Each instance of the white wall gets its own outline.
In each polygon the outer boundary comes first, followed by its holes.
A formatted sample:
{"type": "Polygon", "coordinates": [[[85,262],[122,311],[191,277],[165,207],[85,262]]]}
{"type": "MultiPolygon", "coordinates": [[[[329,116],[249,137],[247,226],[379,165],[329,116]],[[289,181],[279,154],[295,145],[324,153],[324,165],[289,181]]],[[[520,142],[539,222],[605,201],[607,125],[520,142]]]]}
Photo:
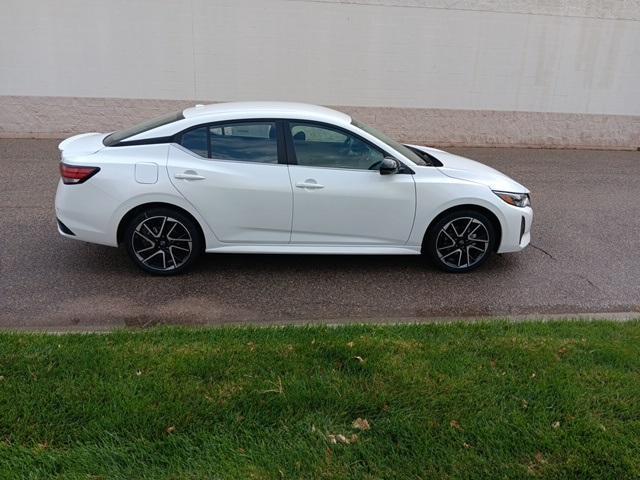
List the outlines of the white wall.
{"type": "Polygon", "coordinates": [[[0,95],[232,100],[245,99],[296,100],[335,105],[436,108],[475,110],[501,110],[640,115],[640,2],[621,0],[526,1],[490,0],[452,2],[443,0],[180,0],[162,2],[154,0],[3,0],[0,21],[0,95]]]}

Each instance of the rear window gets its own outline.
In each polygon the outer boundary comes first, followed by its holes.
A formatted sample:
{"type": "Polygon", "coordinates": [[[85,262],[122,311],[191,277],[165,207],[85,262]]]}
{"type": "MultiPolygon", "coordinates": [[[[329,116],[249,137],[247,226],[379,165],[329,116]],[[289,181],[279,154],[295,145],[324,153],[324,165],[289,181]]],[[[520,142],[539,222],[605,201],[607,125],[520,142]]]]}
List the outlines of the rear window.
{"type": "Polygon", "coordinates": [[[104,146],[113,146],[126,139],[152,129],[180,120],[185,119],[181,111],[149,120],[129,128],[111,133],[103,140],[104,146]]]}
{"type": "Polygon", "coordinates": [[[252,120],[225,124],[218,123],[211,125],[201,126],[183,133],[180,142],[182,146],[200,156],[217,160],[228,160],[235,161],[278,164],[277,126],[275,122],[253,121],[252,120]]]}

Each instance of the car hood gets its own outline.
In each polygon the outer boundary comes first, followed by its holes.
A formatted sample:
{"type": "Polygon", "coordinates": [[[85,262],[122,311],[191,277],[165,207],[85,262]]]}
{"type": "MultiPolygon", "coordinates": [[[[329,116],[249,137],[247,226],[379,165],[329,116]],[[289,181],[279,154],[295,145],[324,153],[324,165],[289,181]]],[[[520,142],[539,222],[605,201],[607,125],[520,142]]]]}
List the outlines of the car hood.
{"type": "Polygon", "coordinates": [[[412,147],[420,150],[434,157],[444,165],[436,168],[444,174],[450,177],[482,184],[487,186],[493,190],[521,193],[529,193],[528,189],[522,185],[501,172],[479,162],[434,148],[422,146],[412,145],[412,147]]]}

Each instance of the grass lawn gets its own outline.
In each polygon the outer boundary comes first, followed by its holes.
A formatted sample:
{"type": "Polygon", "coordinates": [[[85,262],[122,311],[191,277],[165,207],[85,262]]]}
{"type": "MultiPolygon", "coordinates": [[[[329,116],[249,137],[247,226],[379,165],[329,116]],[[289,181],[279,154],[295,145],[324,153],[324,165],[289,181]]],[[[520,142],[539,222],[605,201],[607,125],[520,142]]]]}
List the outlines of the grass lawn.
{"type": "Polygon", "coordinates": [[[495,323],[444,325],[281,328],[161,329],[80,335],[0,334],[0,479],[51,479],[184,479],[356,478],[361,479],[506,478],[640,478],[640,323],[553,322],[549,323],[495,323]]]}

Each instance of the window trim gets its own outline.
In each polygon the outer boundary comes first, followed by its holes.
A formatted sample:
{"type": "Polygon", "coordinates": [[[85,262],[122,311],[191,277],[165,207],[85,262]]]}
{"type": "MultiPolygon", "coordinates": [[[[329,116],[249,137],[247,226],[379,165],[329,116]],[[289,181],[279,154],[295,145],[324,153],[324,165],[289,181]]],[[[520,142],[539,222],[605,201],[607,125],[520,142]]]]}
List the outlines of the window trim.
{"type": "Polygon", "coordinates": [[[142,122],[144,124],[153,121],[153,120],[158,121],[169,119],[168,121],[156,124],[156,125],[136,132],[125,137],[118,141],[113,141],[112,137],[128,130],[132,130],[136,127],[140,127],[141,124],[131,126],[131,127],[116,131],[110,133],[102,139],[102,142],[105,147],[114,147],[140,145],[163,143],[170,143],[171,136],[157,137],[135,140],[126,140],[129,138],[134,137],[175,122],[185,119],[182,109],[181,111],[176,112],[142,122]]]}
{"type": "Polygon", "coordinates": [[[287,160],[283,120],[276,118],[249,118],[245,119],[220,120],[212,122],[208,122],[191,126],[173,135],[171,143],[175,143],[184,149],[190,152],[197,157],[210,161],[228,161],[246,164],[267,165],[276,165],[287,164],[287,160]],[[275,123],[276,129],[277,163],[255,162],[240,160],[220,159],[212,158],[211,147],[211,127],[232,125],[241,123],[275,123]],[[183,135],[193,130],[206,127],[207,141],[207,150],[208,156],[204,157],[185,147],[181,144],[183,135]]]}
{"type": "Polygon", "coordinates": [[[291,118],[284,121],[285,125],[284,134],[286,138],[286,148],[287,158],[289,165],[296,165],[301,167],[318,168],[338,170],[369,172],[379,174],[379,170],[373,170],[354,168],[332,167],[309,165],[298,165],[291,129],[291,124],[304,124],[326,129],[336,131],[345,135],[354,137],[367,145],[371,148],[382,153],[384,158],[388,157],[393,158],[400,163],[401,167],[398,173],[403,174],[412,174],[416,173],[403,162],[397,159],[395,155],[392,155],[387,151],[355,132],[337,125],[314,120],[296,119],[291,118]]]}

